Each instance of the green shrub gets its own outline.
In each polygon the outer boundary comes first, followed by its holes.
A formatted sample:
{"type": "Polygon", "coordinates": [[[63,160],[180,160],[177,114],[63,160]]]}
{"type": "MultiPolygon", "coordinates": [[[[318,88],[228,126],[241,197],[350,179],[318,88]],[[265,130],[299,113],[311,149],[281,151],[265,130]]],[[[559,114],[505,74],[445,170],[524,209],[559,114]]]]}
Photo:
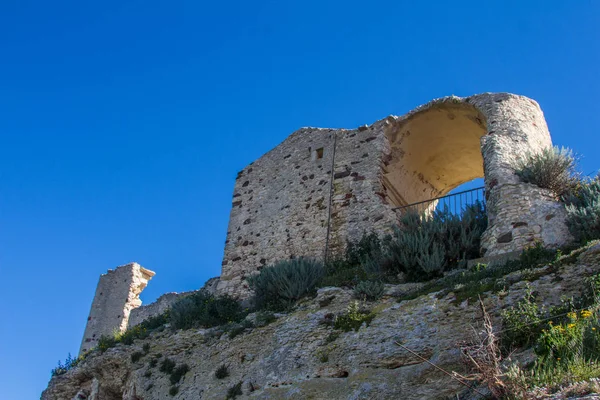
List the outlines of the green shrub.
{"type": "Polygon", "coordinates": [[[179,388],[177,386],[173,385],[169,390],[169,394],[172,396],[174,396],[179,393],[179,388]]]}
{"type": "Polygon", "coordinates": [[[151,358],[148,365],[149,365],[149,368],[154,368],[158,363],[158,361],[159,357],[153,357],[155,358],[151,358]]]}
{"type": "Polygon", "coordinates": [[[508,372],[508,378],[519,383],[525,387],[548,387],[555,388],[600,377],[600,368],[597,363],[600,359],[600,338],[597,333],[600,328],[597,310],[597,303],[590,309],[586,309],[569,313],[564,322],[558,323],[551,322],[541,332],[535,344],[535,352],[538,357],[529,371],[524,371],[514,364],[508,372]]]}
{"type": "Polygon", "coordinates": [[[577,184],[578,178],[575,171],[576,161],[571,150],[566,148],[561,148],[555,147],[544,149],[538,153],[531,153],[516,163],[515,168],[515,172],[524,182],[534,184],[542,188],[549,189],[558,197],[562,196],[570,191],[577,184]]]}
{"type": "Polygon", "coordinates": [[[264,327],[278,319],[277,318],[272,312],[266,311],[262,310],[264,311],[259,311],[256,316],[255,323],[256,327],[264,327]]]}
{"type": "Polygon", "coordinates": [[[169,358],[165,358],[161,363],[159,370],[159,371],[164,373],[167,374],[171,374],[173,371],[176,365],[176,363],[170,359],[169,358]]]}
{"type": "Polygon", "coordinates": [[[578,187],[562,198],[566,205],[567,215],[566,223],[570,232],[578,243],[584,243],[591,240],[600,238],[600,175],[592,180],[586,181],[582,181],[578,187]]]}
{"type": "Polygon", "coordinates": [[[513,327],[512,340],[519,345],[532,344],[537,357],[534,363],[523,369],[516,363],[511,366],[506,373],[506,383],[520,388],[522,392],[520,398],[525,398],[526,392],[532,388],[542,387],[550,393],[572,384],[600,377],[600,335],[600,316],[597,312],[600,308],[600,299],[597,295],[600,284],[600,273],[586,279],[587,286],[579,298],[561,299],[562,304],[557,307],[552,307],[547,316],[533,304],[532,292],[528,291],[524,299],[508,312],[513,327]]]}
{"type": "Polygon", "coordinates": [[[354,293],[357,298],[371,301],[380,299],[384,293],[385,288],[383,283],[379,281],[361,281],[354,289],[354,293]]]}
{"type": "Polygon", "coordinates": [[[331,332],[325,339],[325,343],[327,343],[328,344],[333,342],[338,339],[340,335],[339,332],[331,332]]]}
{"type": "Polygon", "coordinates": [[[179,366],[175,368],[174,368],[170,374],[170,380],[171,384],[175,384],[179,382],[182,377],[189,371],[189,367],[187,364],[183,364],[179,366]]]}
{"type": "Polygon", "coordinates": [[[223,364],[219,366],[215,372],[215,377],[218,379],[223,379],[229,376],[229,370],[227,365],[225,364],[223,364]]]}
{"type": "Polygon", "coordinates": [[[243,381],[240,381],[228,389],[226,397],[226,399],[234,399],[238,396],[239,396],[243,395],[242,388],[243,381]]]}
{"type": "Polygon", "coordinates": [[[84,356],[79,356],[73,359],[70,353],[69,353],[63,365],[59,359],[57,367],[51,370],[51,374],[53,377],[56,376],[61,375],[67,372],[71,369],[76,367],[84,358],[84,356]]]}
{"type": "Polygon", "coordinates": [[[329,361],[329,349],[322,349],[318,351],[317,352],[317,357],[321,363],[325,363],[329,361]]]}
{"type": "Polygon", "coordinates": [[[325,273],[318,286],[339,286],[354,287],[362,281],[396,282],[399,272],[405,273],[410,281],[418,281],[427,280],[441,275],[444,271],[465,265],[467,259],[480,257],[480,238],[487,226],[487,215],[483,203],[477,202],[469,207],[460,215],[453,214],[447,208],[435,211],[429,215],[420,215],[411,211],[402,216],[400,226],[394,228],[394,233],[381,239],[374,233],[365,233],[359,241],[347,243],[346,256],[330,259],[325,266],[325,273]]]}
{"type": "Polygon", "coordinates": [[[346,247],[345,260],[348,263],[352,265],[359,265],[364,262],[364,260],[378,254],[381,250],[382,243],[381,240],[377,234],[373,232],[367,233],[365,232],[361,238],[355,242],[348,242],[346,247]]]}
{"type": "Polygon", "coordinates": [[[329,259],[325,266],[325,271],[323,276],[318,285],[320,287],[334,286],[339,287],[352,287],[360,281],[368,279],[368,275],[362,266],[349,263],[343,258],[329,259]]]}
{"type": "Polygon", "coordinates": [[[275,311],[289,309],[296,301],[313,292],[317,284],[323,275],[324,271],[323,264],[313,259],[305,258],[299,258],[279,262],[274,265],[262,269],[259,274],[249,277],[248,282],[251,288],[254,292],[254,298],[257,308],[262,309],[269,309],[275,311]]]}
{"type": "Polygon", "coordinates": [[[320,287],[330,286],[345,287],[352,287],[364,280],[380,278],[381,273],[380,262],[382,250],[382,241],[375,232],[366,233],[356,242],[348,241],[346,246],[346,250],[343,256],[329,257],[325,265],[325,272],[323,277],[319,283],[320,287]]]}
{"type": "Polygon", "coordinates": [[[542,332],[542,327],[541,323],[545,315],[544,310],[539,308],[535,302],[532,291],[528,289],[524,297],[514,306],[502,312],[502,325],[501,344],[504,352],[508,353],[514,348],[521,347],[533,344],[542,332]]]}
{"type": "Polygon", "coordinates": [[[150,350],[150,345],[149,343],[145,343],[143,346],[143,350],[144,354],[148,354],[150,350]]]}
{"type": "Polygon", "coordinates": [[[557,260],[557,250],[545,248],[542,242],[536,240],[533,244],[525,248],[520,254],[518,259],[518,263],[521,269],[529,269],[539,267],[557,260]]]}
{"type": "Polygon", "coordinates": [[[139,351],[137,351],[131,354],[131,359],[132,363],[135,363],[141,359],[144,355],[145,354],[139,351]]]}
{"type": "Polygon", "coordinates": [[[171,308],[169,318],[171,325],[174,329],[187,329],[195,327],[202,327],[206,328],[221,325],[226,323],[239,321],[244,318],[246,314],[244,313],[240,304],[234,298],[227,296],[223,296],[217,297],[204,291],[199,291],[176,302],[171,308]]]}
{"type": "Polygon", "coordinates": [[[370,312],[361,310],[359,303],[357,301],[353,301],[347,308],[347,312],[341,315],[337,316],[334,321],[334,328],[347,332],[351,330],[358,331],[364,322],[368,326],[373,319],[375,315],[370,312]]]}
{"type": "Polygon", "coordinates": [[[406,274],[409,280],[416,281],[428,280],[441,275],[445,271],[466,265],[466,260],[480,257],[480,239],[487,226],[487,215],[483,203],[477,202],[469,207],[460,215],[453,214],[446,208],[434,211],[431,215],[422,215],[412,212],[408,212],[401,217],[400,226],[394,228],[394,234],[384,242],[383,256],[388,259],[385,265],[393,270],[391,274],[402,272],[406,274]]]}
{"type": "Polygon", "coordinates": [[[557,251],[545,249],[539,242],[521,252],[519,259],[507,260],[504,264],[482,268],[477,268],[465,271],[459,271],[445,276],[439,279],[427,282],[421,287],[398,297],[398,301],[410,300],[434,292],[439,292],[438,299],[445,296],[450,292],[454,292],[458,304],[464,300],[477,299],[480,294],[489,291],[499,292],[507,286],[503,278],[507,274],[518,271],[523,271],[524,278],[532,280],[536,278],[536,275],[526,274],[527,270],[545,265],[550,261],[556,262],[557,251]]]}
{"type": "Polygon", "coordinates": [[[254,326],[251,321],[247,320],[244,320],[240,323],[233,323],[227,324],[224,328],[225,332],[227,332],[230,339],[232,339],[246,331],[246,329],[253,328],[254,326]]]}
{"type": "Polygon", "coordinates": [[[149,332],[147,328],[140,324],[126,330],[125,332],[115,335],[115,340],[120,343],[127,345],[133,344],[135,339],[144,339],[149,336],[149,332]]]}
{"type": "Polygon", "coordinates": [[[97,347],[101,353],[103,353],[110,348],[115,347],[118,342],[114,336],[102,335],[98,341],[98,343],[97,347]]]}
{"type": "Polygon", "coordinates": [[[162,328],[165,324],[169,322],[169,309],[161,314],[154,316],[150,317],[142,322],[140,325],[142,327],[149,331],[156,330],[154,329],[162,328]]]}
{"type": "MultiPolygon", "coordinates": [[[[119,333],[115,331],[112,335],[102,335],[98,341],[97,349],[102,353],[120,343],[127,345],[133,344],[135,339],[144,339],[148,337],[152,330],[162,326],[168,313],[164,313],[158,316],[149,318],[138,325],[128,329],[125,332],[119,333]]],[[[143,347],[145,353],[149,352],[150,346],[147,342],[143,347]]]]}

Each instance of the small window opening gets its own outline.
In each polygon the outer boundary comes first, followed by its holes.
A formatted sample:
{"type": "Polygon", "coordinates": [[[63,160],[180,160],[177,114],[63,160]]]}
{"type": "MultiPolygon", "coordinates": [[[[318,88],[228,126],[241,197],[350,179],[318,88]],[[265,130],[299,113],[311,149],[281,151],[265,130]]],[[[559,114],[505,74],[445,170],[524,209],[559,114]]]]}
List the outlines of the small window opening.
{"type": "MultiPolygon", "coordinates": [[[[316,149],[313,151],[311,151],[311,160],[314,161],[319,160],[317,159],[322,159],[324,154],[324,148],[322,147],[317,149],[316,149]]],[[[309,150],[310,152],[310,147],[309,150]]]]}

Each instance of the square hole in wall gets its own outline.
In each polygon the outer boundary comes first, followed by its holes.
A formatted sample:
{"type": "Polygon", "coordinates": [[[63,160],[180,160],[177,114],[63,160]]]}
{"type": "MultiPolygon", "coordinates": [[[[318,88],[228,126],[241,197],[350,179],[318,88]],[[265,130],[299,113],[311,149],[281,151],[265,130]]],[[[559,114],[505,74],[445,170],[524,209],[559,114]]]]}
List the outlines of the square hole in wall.
{"type": "Polygon", "coordinates": [[[309,151],[311,155],[311,161],[315,161],[319,159],[322,159],[324,154],[324,148],[322,147],[314,150],[313,151],[311,147],[309,147],[309,151]]]}

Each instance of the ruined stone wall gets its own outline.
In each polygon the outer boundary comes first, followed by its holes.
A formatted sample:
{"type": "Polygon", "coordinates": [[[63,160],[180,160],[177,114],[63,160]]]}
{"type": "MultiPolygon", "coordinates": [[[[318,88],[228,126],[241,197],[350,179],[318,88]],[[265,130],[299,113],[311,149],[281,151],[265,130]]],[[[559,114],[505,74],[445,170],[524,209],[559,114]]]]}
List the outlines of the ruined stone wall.
{"type": "Polygon", "coordinates": [[[388,193],[383,183],[383,169],[385,165],[389,148],[384,129],[385,123],[379,123],[372,126],[345,132],[338,138],[336,153],[330,227],[330,238],[329,255],[334,256],[343,252],[348,240],[353,241],[360,239],[364,233],[371,231],[383,233],[387,231],[397,220],[396,212],[392,211],[388,193]]]}
{"type": "Polygon", "coordinates": [[[131,311],[128,322],[127,329],[138,325],[148,318],[157,316],[163,313],[173,305],[176,301],[194,292],[184,292],[180,293],[171,292],[162,295],[153,303],[136,308],[131,311]]]}
{"type": "Polygon", "coordinates": [[[80,349],[80,354],[95,347],[101,335],[112,335],[115,331],[122,332],[127,328],[131,311],[141,305],[140,294],[155,273],[142,267],[136,263],[130,263],[109,271],[105,274],[101,275],[99,280],[91,307],[80,349]]]}
{"type": "Polygon", "coordinates": [[[247,274],[257,271],[262,267],[273,262],[299,255],[323,257],[326,240],[334,135],[344,131],[328,129],[304,128],[295,132],[281,144],[239,173],[236,180],[224,254],[219,292],[232,294],[241,287],[247,274]]]}
{"type": "Polygon", "coordinates": [[[149,318],[159,316],[169,309],[173,304],[184,297],[188,296],[201,290],[203,290],[209,293],[215,293],[219,278],[210,278],[202,288],[197,291],[191,291],[178,293],[176,292],[167,293],[160,296],[155,302],[132,309],[129,316],[127,328],[130,328],[138,325],[149,318]]]}
{"type": "Polygon", "coordinates": [[[562,205],[546,191],[521,182],[514,173],[514,163],[520,157],[552,145],[543,114],[537,103],[529,98],[505,93],[486,93],[465,98],[449,97],[435,100],[401,117],[392,116],[355,130],[304,128],[296,131],[281,144],[240,172],[236,181],[221,276],[218,291],[244,297],[248,293],[244,283],[245,277],[276,261],[299,256],[323,257],[343,251],[347,240],[356,240],[366,231],[386,232],[397,220],[396,207],[446,194],[455,187],[477,177],[485,176],[489,226],[482,239],[482,247],[487,256],[520,250],[537,239],[548,245],[562,245],[570,239],[564,223],[565,214],[562,205]]]}

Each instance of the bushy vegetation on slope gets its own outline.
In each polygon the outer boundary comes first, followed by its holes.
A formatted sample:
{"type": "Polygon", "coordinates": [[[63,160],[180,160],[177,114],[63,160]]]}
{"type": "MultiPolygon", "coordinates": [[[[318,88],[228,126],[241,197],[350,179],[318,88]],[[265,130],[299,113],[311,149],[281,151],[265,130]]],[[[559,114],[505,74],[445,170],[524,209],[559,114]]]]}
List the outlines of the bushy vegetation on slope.
{"type": "Polygon", "coordinates": [[[325,267],[325,274],[320,283],[321,286],[345,286],[354,287],[362,281],[379,281],[397,284],[399,275],[403,275],[406,281],[424,281],[439,277],[446,271],[466,266],[466,261],[480,256],[480,239],[487,226],[487,217],[485,207],[480,201],[470,206],[461,214],[453,214],[447,209],[436,210],[429,214],[407,213],[401,217],[400,224],[393,228],[393,233],[381,239],[374,233],[365,234],[360,240],[354,243],[348,243],[345,255],[328,261],[325,267]]]}
{"type": "Polygon", "coordinates": [[[542,188],[548,189],[558,198],[570,192],[578,183],[579,179],[579,175],[576,171],[576,160],[571,149],[565,148],[554,147],[542,149],[540,152],[528,154],[516,162],[515,169],[516,174],[525,182],[534,184],[542,188]]]}
{"type": "Polygon", "coordinates": [[[518,161],[515,166],[515,173],[524,181],[548,189],[565,204],[567,212],[567,225],[576,242],[582,244],[593,239],[600,239],[600,176],[590,179],[583,177],[577,170],[576,158],[571,150],[565,148],[551,147],[536,153],[530,153],[518,161]]]}

